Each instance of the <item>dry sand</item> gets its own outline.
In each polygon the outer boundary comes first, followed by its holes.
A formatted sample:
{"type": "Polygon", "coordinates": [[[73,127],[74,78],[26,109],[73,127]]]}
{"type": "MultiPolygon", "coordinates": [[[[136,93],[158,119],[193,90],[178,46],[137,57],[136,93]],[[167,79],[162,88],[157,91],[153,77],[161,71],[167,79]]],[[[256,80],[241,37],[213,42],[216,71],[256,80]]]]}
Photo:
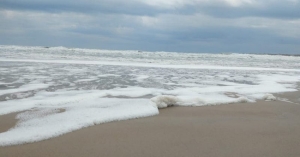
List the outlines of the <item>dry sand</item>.
{"type": "MultiPolygon", "coordinates": [[[[289,157],[300,157],[300,105],[281,101],[261,101],[256,103],[235,104],[215,106],[193,107],[173,107],[160,110],[160,115],[151,117],[103,124],[83,129],[55,138],[39,142],[29,144],[5,147],[0,147],[0,157],[6,157],[81,157],[85,156],[94,157],[126,156],[131,157],[142,157],[165,156],[180,157],[184,156],[195,157],[289,157]]],[[[0,130],[2,131],[15,124],[14,115],[0,116],[0,130]]],[[[280,94],[277,96],[289,98],[293,102],[300,103],[300,91],[291,93],[280,94]]]]}

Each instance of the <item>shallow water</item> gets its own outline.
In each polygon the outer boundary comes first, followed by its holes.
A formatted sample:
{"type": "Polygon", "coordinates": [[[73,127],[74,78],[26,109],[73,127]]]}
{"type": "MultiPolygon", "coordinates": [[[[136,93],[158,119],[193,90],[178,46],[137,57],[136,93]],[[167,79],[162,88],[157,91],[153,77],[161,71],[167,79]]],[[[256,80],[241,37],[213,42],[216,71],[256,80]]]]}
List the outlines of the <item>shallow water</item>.
{"type": "Polygon", "coordinates": [[[241,102],[254,102],[261,99],[270,100],[277,100],[271,93],[297,91],[297,83],[300,79],[300,57],[244,54],[195,54],[156,52],[117,51],[57,48],[0,46],[0,115],[18,112],[22,112],[17,116],[19,121],[16,127],[6,132],[0,134],[0,145],[12,145],[38,141],[54,137],[85,127],[111,121],[151,116],[158,114],[158,109],[174,105],[185,106],[217,105],[241,102]],[[65,112],[56,112],[61,110],[65,112]]]}

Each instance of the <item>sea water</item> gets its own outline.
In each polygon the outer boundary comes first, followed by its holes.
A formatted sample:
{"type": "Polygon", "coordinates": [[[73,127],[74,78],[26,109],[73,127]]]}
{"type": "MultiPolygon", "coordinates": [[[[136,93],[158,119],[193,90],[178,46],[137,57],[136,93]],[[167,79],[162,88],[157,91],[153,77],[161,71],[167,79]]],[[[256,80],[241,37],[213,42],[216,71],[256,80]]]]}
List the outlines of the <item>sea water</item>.
{"type": "Polygon", "coordinates": [[[14,145],[44,140],[86,127],[107,122],[151,116],[159,114],[158,108],[164,108],[170,106],[193,106],[218,105],[241,102],[250,103],[259,100],[271,101],[277,99],[271,93],[298,91],[297,83],[300,79],[300,57],[294,56],[228,53],[224,54],[184,53],[170,52],[113,51],[109,50],[85,49],[58,47],[33,47],[11,46],[0,46],[0,116],[12,113],[19,112],[17,116],[18,122],[16,126],[5,132],[0,133],[0,145],[14,145]]]}

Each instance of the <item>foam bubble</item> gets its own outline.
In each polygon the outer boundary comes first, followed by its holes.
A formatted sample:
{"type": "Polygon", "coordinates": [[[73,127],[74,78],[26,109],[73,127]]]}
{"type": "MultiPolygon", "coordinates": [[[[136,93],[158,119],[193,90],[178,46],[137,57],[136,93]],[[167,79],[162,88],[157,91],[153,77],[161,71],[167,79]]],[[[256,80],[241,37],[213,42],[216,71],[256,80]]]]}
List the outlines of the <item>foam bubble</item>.
{"type": "Polygon", "coordinates": [[[162,95],[158,96],[151,98],[151,102],[152,101],[156,104],[158,108],[165,108],[169,106],[179,105],[180,104],[180,100],[177,97],[169,95],[162,95]]]}
{"type": "Polygon", "coordinates": [[[271,100],[275,101],[276,99],[276,97],[272,94],[267,93],[267,95],[266,93],[263,97],[264,100],[271,100]]]}

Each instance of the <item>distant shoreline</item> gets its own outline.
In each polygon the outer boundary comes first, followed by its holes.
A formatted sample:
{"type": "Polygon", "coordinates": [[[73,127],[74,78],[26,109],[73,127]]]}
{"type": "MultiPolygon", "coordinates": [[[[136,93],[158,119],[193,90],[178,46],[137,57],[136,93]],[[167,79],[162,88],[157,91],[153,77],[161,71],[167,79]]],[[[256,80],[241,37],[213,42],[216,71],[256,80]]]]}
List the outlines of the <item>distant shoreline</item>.
{"type": "Polygon", "coordinates": [[[240,54],[257,55],[271,55],[288,56],[294,56],[299,57],[300,55],[300,54],[290,53],[266,53],[246,52],[192,52],[176,51],[172,51],[154,50],[140,50],[126,49],[120,50],[122,49],[110,49],[92,48],[86,48],[74,47],[56,46],[33,46],[15,45],[0,45],[0,47],[2,46],[6,46],[8,47],[12,46],[19,47],[24,47],[31,48],[29,47],[40,48],[48,49],[55,48],[64,48],[70,50],[76,49],[87,50],[95,50],[120,51],[131,51],[140,53],[149,52],[154,52],[152,53],[158,52],[175,53],[180,53],[197,54],[222,54],[226,55],[231,54],[240,54]]]}
{"type": "Polygon", "coordinates": [[[300,54],[266,54],[269,55],[273,55],[286,56],[291,56],[300,57],[300,54]]]}

